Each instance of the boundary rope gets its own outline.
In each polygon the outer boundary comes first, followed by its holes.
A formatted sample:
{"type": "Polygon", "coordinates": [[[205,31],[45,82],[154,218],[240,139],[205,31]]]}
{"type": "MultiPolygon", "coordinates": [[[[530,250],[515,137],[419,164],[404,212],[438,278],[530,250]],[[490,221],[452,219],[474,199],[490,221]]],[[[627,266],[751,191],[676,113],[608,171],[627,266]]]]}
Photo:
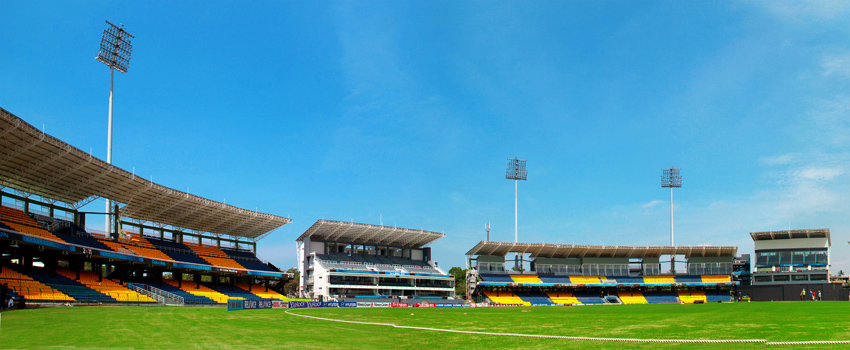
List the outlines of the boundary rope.
{"type": "MultiPolygon", "coordinates": [[[[619,338],[583,337],[550,335],[507,333],[468,331],[447,329],[396,325],[397,324],[342,320],[292,313],[289,309],[284,312],[290,315],[320,320],[327,321],[345,323],[369,325],[390,327],[404,329],[408,329],[467,334],[518,337],[559,339],[576,340],[604,341],[613,342],[636,342],[659,343],[765,343],[771,345],[793,345],[797,343],[768,343],[763,339],[736,339],[718,340],[696,339],[653,339],[619,338]]],[[[831,342],[813,342],[810,344],[826,344],[831,342]]]]}

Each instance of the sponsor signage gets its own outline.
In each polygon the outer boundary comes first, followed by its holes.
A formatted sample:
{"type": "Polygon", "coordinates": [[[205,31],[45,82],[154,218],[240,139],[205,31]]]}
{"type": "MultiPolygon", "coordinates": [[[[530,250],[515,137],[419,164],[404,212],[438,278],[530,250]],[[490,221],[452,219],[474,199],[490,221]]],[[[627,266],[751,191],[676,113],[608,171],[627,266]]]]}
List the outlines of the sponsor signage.
{"type": "Polygon", "coordinates": [[[318,308],[323,307],[323,302],[319,301],[290,301],[288,307],[291,308],[318,308]]]}
{"type": "Polygon", "coordinates": [[[404,303],[392,302],[394,303],[390,303],[390,307],[396,308],[399,307],[408,307],[409,305],[408,303],[404,303]]]}
{"type": "Polygon", "coordinates": [[[272,308],[275,300],[271,299],[251,300],[245,300],[229,299],[227,303],[227,310],[229,311],[251,309],[267,309],[272,308]]]}
{"type": "Polygon", "coordinates": [[[272,303],[272,308],[288,308],[288,302],[279,300],[273,300],[272,303]]]}

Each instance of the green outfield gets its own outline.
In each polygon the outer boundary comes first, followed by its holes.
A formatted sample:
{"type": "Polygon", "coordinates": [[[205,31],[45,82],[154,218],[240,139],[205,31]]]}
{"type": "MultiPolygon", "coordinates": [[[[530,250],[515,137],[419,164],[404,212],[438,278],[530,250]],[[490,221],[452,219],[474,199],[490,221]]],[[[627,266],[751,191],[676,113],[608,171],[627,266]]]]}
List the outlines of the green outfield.
{"type": "MultiPolygon", "coordinates": [[[[298,317],[285,313],[286,309],[227,311],[221,308],[162,307],[59,307],[3,312],[0,316],[0,349],[69,349],[73,348],[132,349],[375,349],[512,348],[517,349],[608,348],[772,348],[764,344],[695,344],[597,341],[516,337],[442,332],[336,322],[298,317]]],[[[625,305],[558,307],[460,308],[292,309],[293,313],[337,319],[456,330],[586,337],[660,339],[764,339],[769,342],[798,341],[850,340],[850,302],[765,302],[759,303],[684,305],[625,305]]],[[[850,345],[803,345],[794,348],[844,348],[850,345]]]]}

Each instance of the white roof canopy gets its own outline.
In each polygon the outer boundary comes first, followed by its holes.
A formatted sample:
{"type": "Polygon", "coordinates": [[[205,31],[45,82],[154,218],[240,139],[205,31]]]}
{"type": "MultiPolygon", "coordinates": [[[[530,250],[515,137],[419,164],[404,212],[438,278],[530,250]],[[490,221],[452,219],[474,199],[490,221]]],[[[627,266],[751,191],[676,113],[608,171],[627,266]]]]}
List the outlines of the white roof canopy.
{"type": "Polygon", "coordinates": [[[290,222],[289,218],[240,208],[204,198],[157,184],[110,164],[41,131],[0,107],[0,189],[8,187],[30,194],[39,196],[50,202],[62,202],[76,210],[98,198],[107,198],[122,204],[119,214],[123,217],[164,224],[186,229],[256,239],[290,222]]]}
{"type": "Polygon", "coordinates": [[[633,258],[656,257],[663,255],[684,255],[688,257],[736,256],[738,247],[730,246],[723,247],[717,246],[605,246],[524,243],[482,241],[466,253],[466,255],[483,255],[504,256],[510,253],[519,253],[523,254],[530,253],[532,257],[561,258],[608,257],[633,258]]]}
{"type": "Polygon", "coordinates": [[[441,233],[419,230],[357,223],[323,220],[318,220],[296,240],[303,241],[307,236],[312,240],[322,241],[341,242],[369,245],[384,245],[397,247],[420,248],[446,235],[441,233]]]}
{"type": "Polygon", "coordinates": [[[776,231],[754,232],[749,233],[754,241],[765,240],[785,239],[808,238],[827,238],[831,246],[830,229],[806,229],[804,230],[786,230],[776,231]]]}

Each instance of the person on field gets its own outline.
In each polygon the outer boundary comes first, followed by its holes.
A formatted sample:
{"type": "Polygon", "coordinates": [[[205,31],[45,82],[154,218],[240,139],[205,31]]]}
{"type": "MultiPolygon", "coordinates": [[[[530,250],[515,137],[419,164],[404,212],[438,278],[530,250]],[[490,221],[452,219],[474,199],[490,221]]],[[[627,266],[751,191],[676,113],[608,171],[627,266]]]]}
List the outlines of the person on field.
{"type": "Polygon", "coordinates": [[[818,291],[818,301],[822,301],[822,291],[818,291]]]}
{"type": "Polygon", "coordinates": [[[802,301],[804,299],[805,295],[805,289],[804,287],[800,294],[800,300],[802,301]]]}
{"type": "Polygon", "coordinates": [[[9,293],[8,283],[4,283],[0,288],[0,309],[7,309],[8,302],[7,301],[9,293]]]}

